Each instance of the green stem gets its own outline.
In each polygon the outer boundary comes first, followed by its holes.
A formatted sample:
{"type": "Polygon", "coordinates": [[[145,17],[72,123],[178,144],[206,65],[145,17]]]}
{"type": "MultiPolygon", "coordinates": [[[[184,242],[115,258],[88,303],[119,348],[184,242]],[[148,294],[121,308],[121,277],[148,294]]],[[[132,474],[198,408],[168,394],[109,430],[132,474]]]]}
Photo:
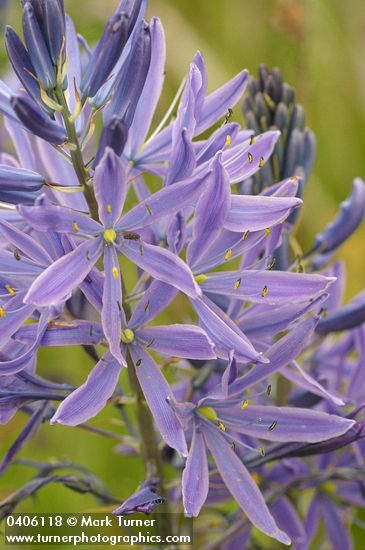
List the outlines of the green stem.
{"type": "Polygon", "coordinates": [[[70,153],[73,166],[79,182],[83,188],[85,197],[87,201],[92,218],[98,221],[98,207],[92,189],[90,185],[91,177],[84,164],[82,153],[74,122],[70,120],[71,114],[68,107],[67,101],[61,88],[56,88],[55,95],[58,102],[63,108],[61,113],[64,121],[68,136],[68,140],[72,146],[70,153]]]}
{"type": "MultiPolygon", "coordinates": [[[[167,493],[165,486],[163,466],[162,465],[155,430],[153,418],[147,403],[136,373],[136,367],[128,349],[126,355],[128,375],[131,388],[136,397],[136,417],[140,439],[141,454],[144,462],[146,478],[153,477],[158,478],[159,482],[159,494],[166,499],[167,493]]],[[[172,527],[168,511],[168,506],[167,501],[160,508],[161,514],[160,519],[161,535],[164,539],[165,537],[172,534],[172,527]]],[[[128,303],[123,302],[123,308],[128,320],[131,315],[131,311],[128,303]]],[[[126,296],[125,287],[122,280],[123,296],[126,296]]]]}

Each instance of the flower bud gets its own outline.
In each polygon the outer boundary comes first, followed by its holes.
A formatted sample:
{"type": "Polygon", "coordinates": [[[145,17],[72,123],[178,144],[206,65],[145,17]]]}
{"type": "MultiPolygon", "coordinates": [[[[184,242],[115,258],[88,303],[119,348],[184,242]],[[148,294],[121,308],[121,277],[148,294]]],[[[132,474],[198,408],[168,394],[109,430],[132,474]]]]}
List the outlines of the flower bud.
{"type": "Polygon", "coordinates": [[[45,115],[28,96],[14,96],[11,100],[11,105],[19,119],[26,129],[37,136],[51,143],[60,145],[65,142],[67,137],[65,129],[45,115]]]}
{"type": "Polygon", "coordinates": [[[46,43],[32,5],[29,1],[25,3],[23,11],[23,31],[25,43],[34,67],[37,76],[46,90],[53,89],[56,85],[56,75],[46,43]]]}

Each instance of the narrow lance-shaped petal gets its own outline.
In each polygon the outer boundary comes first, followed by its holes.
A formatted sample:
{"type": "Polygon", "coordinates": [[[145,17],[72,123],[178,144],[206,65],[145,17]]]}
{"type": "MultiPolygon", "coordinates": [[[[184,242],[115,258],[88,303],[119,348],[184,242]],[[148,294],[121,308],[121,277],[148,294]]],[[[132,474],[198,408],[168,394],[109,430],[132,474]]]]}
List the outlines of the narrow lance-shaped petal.
{"type": "Polygon", "coordinates": [[[134,310],[128,325],[132,329],[145,324],[152,320],[172,302],[177,295],[178,291],[175,287],[157,280],[153,280],[134,310]]]}
{"type": "Polygon", "coordinates": [[[274,504],[271,507],[271,512],[279,527],[285,529],[293,542],[297,543],[305,540],[306,536],[303,523],[293,505],[287,497],[283,496],[276,500],[274,504]]]}
{"type": "Polygon", "coordinates": [[[74,426],[82,423],[97,415],[102,410],[113,393],[118,382],[121,369],[120,364],[108,351],[100,360],[91,372],[84,384],[71,393],[60,405],[51,420],[51,424],[59,423],[74,426]]]}
{"type": "Polygon", "coordinates": [[[170,284],[190,296],[194,298],[200,295],[201,291],[196,283],[189,267],[180,258],[169,251],[161,247],[141,242],[125,239],[120,249],[121,252],[137,265],[155,278],[163,282],[170,284]]]}
{"type": "Polygon", "coordinates": [[[280,197],[248,196],[250,195],[234,195],[232,198],[232,205],[224,222],[224,227],[234,232],[256,231],[268,228],[284,221],[293,209],[297,207],[302,203],[301,199],[293,197],[284,198],[280,197]]]}
{"type": "Polygon", "coordinates": [[[177,212],[182,209],[188,206],[193,206],[198,195],[203,192],[204,187],[207,183],[210,172],[199,177],[193,177],[164,188],[150,196],[133,208],[123,217],[118,225],[118,229],[125,230],[136,230],[147,227],[164,217],[177,212]]]}
{"type": "Polygon", "coordinates": [[[353,181],[353,187],[351,195],[340,205],[340,212],[336,217],[320,234],[316,236],[315,243],[313,249],[315,250],[320,249],[321,253],[327,253],[333,251],[349,238],[352,233],[357,229],[365,215],[365,187],[364,182],[358,178],[353,181]]]}
{"type": "Polygon", "coordinates": [[[268,131],[256,137],[253,143],[251,138],[246,142],[245,146],[241,145],[226,150],[223,154],[223,163],[227,171],[231,183],[237,183],[248,178],[259,171],[260,169],[264,169],[266,161],[270,158],[276,143],[280,136],[280,133],[276,131],[268,131]]]}
{"type": "Polygon", "coordinates": [[[137,335],[139,340],[149,347],[148,348],[168,356],[196,359],[212,359],[216,357],[214,350],[214,345],[201,328],[191,325],[180,325],[172,325],[148,327],[138,330],[137,335]]]}
{"type": "Polygon", "coordinates": [[[209,449],[216,463],[218,469],[227,487],[250,521],[260,530],[269,536],[274,538],[280,542],[289,545],[291,541],[285,533],[279,529],[274,520],[257,485],[229,444],[219,432],[213,427],[207,426],[204,430],[204,438],[209,449]]]}
{"type": "Polygon", "coordinates": [[[309,409],[265,406],[249,406],[243,410],[240,404],[234,405],[223,403],[215,405],[215,410],[226,427],[232,429],[238,433],[242,433],[254,437],[277,442],[285,442],[289,441],[314,443],[325,440],[344,434],[354,425],[354,421],[334,415],[309,409]]]}
{"type": "Polygon", "coordinates": [[[341,550],[353,550],[354,547],[351,535],[349,529],[345,526],[344,517],[341,516],[339,508],[330,498],[323,498],[322,503],[321,501],[323,517],[329,540],[334,548],[341,548],[341,550]]]}
{"type": "Polygon", "coordinates": [[[187,259],[190,265],[195,266],[205,251],[218,235],[222,229],[224,220],[231,206],[231,195],[229,182],[227,174],[221,162],[221,154],[217,154],[213,162],[213,168],[211,176],[205,189],[198,201],[195,213],[195,217],[193,231],[193,238],[188,247],[187,254],[187,259]]]}
{"type": "Polygon", "coordinates": [[[2,315],[0,318],[0,345],[5,344],[8,339],[17,331],[22,324],[30,318],[35,308],[31,305],[23,304],[24,293],[16,294],[16,295],[4,304],[2,306],[2,315]]]}
{"type": "Polygon", "coordinates": [[[209,128],[228,112],[228,109],[233,108],[236,103],[238,102],[244,91],[248,82],[248,71],[244,70],[232,79],[206,97],[203,103],[196,130],[196,136],[209,128]]]}
{"type": "Polygon", "coordinates": [[[49,52],[31,3],[27,2],[24,6],[23,11],[23,31],[25,43],[36,72],[35,76],[37,76],[42,83],[45,89],[53,89],[56,84],[56,76],[54,68],[51,61],[49,52]]]}
{"type": "Polygon", "coordinates": [[[208,494],[209,484],[208,466],[207,455],[204,439],[202,434],[194,425],[194,430],[191,445],[185,467],[182,476],[182,489],[184,509],[185,515],[196,517],[199,513],[206,500],[208,494]]]}
{"type": "Polygon", "coordinates": [[[240,300],[247,300],[260,303],[277,304],[300,302],[315,298],[324,293],[335,279],[316,274],[307,274],[273,271],[239,270],[236,272],[226,272],[207,275],[205,280],[201,284],[201,288],[208,292],[219,294],[228,295],[240,300]]]}
{"type": "Polygon", "coordinates": [[[108,341],[110,350],[114,357],[118,359],[121,364],[126,364],[122,355],[120,346],[121,332],[122,289],[119,263],[117,254],[113,245],[109,245],[104,248],[104,262],[105,276],[103,296],[102,322],[105,335],[108,341]]]}
{"type": "Polygon", "coordinates": [[[224,320],[224,313],[216,306],[206,298],[200,299],[193,300],[193,306],[198,314],[201,325],[215,344],[218,357],[228,358],[232,350],[237,361],[250,362],[248,361],[268,362],[253,346],[240,330],[238,327],[233,326],[233,322],[228,319],[224,320]]]}
{"type": "Polygon", "coordinates": [[[173,394],[171,389],[159,368],[150,356],[138,345],[130,345],[130,352],[134,362],[137,376],[154,419],[162,437],[168,445],[174,449],[183,456],[187,456],[187,448],[184,433],[171,405],[168,400],[173,399],[173,394]]]}
{"type": "Polygon", "coordinates": [[[365,320],[365,292],[362,292],[347,304],[336,309],[326,317],[321,320],[316,330],[320,334],[327,334],[331,332],[337,332],[354,328],[362,324],[365,320]]]}
{"type": "Polygon", "coordinates": [[[14,225],[0,219],[0,231],[7,241],[17,248],[21,252],[28,256],[33,261],[41,266],[47,266],[51,263],[52,259],[43,247],[37,243],[37,241],[19,229],[14,225]]]}
{"type": "Polygon", "coordinates": [[[305,320],[283,337],[271,346],[265,354],[269,361],[268,365],[257,365],[247,373],[238,379],[230,386],[229,391],[231,396],[239,394],[243,391],[255,384],[271,376],[298,356],[305,347],[309,339],[312,335],[320,317],[316,316],[305,320]]]}
{"type": "MultiPolygon", "coordinates": [[[[49,323],[47,328],[42,337],[40,344],[42,346],[54,346],[93,345],[99,345],[104,339],[104,334],[101,325],[88,321],[76,320],[78,321],[54,321],[49,323]]],[[[34,322],[20,328],[15,335],[15,339],[20,342],[28,344],[34,340],[37,330],[37,326],[34,322]]]]}
{"type": "Polygon", "coordinates": [[[21,215],[30,226],[39,231],[46,232],[53,231],[59,233],[93,235],[102,233],[103,227],[97,222],[86,215],[74,210],[59,206],[48,204],[46,205],[30,207],[20,205],[18,209],[21,215]]]}
{"type": "Polygon", "coordinates": [[[97,261],[102,251],[103,245],[102,239],[97,238],[92,240],[88,240],[75,248],[73,251],[62,257],[45,270],[34,282],[31,286],[24,300],[25,302],[41,306],[57,304],[66,299],[71,293],[85,278],[97,261]]]}
{"type": "Polygon", "coordinates": [[[105,228],[110,228],[114,226],[121,214],[127,192],[127,185],[125,168],[121,161],[111,148],[107,148],[101,161],[95,171],[94,180],[94,189],[99,209],[99,218],[105,228]]]}

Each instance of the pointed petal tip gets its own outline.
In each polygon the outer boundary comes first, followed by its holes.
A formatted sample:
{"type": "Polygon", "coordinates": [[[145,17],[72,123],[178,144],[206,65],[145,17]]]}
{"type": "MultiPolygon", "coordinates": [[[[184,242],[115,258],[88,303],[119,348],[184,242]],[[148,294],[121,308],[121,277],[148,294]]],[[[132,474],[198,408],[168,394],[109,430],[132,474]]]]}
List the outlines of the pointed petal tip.
{"type": "Polygon", "coordinates": [[[277,533],[276,533],[273,535],[275,539],[284,544],[287,546],[289,546],[293,543],[292,542],[289,536],[284,532],[280,530],[278,530],[277,533]]]}

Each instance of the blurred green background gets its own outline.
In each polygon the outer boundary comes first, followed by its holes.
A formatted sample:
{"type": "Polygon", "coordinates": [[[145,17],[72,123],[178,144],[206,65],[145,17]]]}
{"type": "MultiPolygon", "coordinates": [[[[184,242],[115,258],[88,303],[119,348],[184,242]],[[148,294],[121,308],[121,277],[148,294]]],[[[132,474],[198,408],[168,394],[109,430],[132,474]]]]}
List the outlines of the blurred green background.
{"type": "MultiPolygon", "coordinates": [[[[350,193],[352,179],[357,176],[365,177],[365,4],[363,0],[235,0],[149,0],[149,15],[160,16],[165,27],[168,55],[161,113],[173,96],[196,50],[201,50],[207,62],[210,91],[245,67],[255,76],[260,63],[280,67],[286,81],[296,88],[298,100],[304,106],[308,124],[317,136],[318,150],[314,173],[306,189],[298,238],[303,243],[310,242],[314,234],[335,214],[339,203],[350,193]]],[[[85,465],[103,479],[113,494],[124,500],[144,476],[140,460],[122,458],[114,451],[115,443],[75,428],[43,426],[34,440],[26,447],[20,456],[41,460],[66,459],[85,465]]],[[[41,373],[51,372],[54,379],[78,383],[85,379],[93,362],[81,350],[41,351],[39,364],[41,373]]],[[[74,19],[78,30],[91,44],[99,37],[106,19],[118,4],[118,0],[65,0],[67,10],[74,19]]],[[[71,492],[59,486],[42,489],[32,502],[28,501],[18,511],[78,511],[96,509],[97,505],[91,497],[71,492]]],[[[347,265],[348,277],[347,297],[353,297],[365,284],[364,226],[340,251],[347,265]]],[[[1,480],[0,497],[4,497],[30,478],[32,471],[24,466],[12,466],[1,480]]],[[[13,440],[26,418],[21,414],[0,430],[2,453],[13,440]]],[[[20,29],[20,1],[10,0],[8,8],[1,11],[1,21],[20,29]]],[[[110,408],[93,422],[98,427],[119,430],[117,413],[110,408]],[[110,418],[113,414],[116,422],[112,426],[110,418]]],[[[0,50],[1,69],[6,70],[6,57],[2,35],[0,50]]],[[[238,105],[234,111],[234,117],[243,120],[238,105]]]]}

